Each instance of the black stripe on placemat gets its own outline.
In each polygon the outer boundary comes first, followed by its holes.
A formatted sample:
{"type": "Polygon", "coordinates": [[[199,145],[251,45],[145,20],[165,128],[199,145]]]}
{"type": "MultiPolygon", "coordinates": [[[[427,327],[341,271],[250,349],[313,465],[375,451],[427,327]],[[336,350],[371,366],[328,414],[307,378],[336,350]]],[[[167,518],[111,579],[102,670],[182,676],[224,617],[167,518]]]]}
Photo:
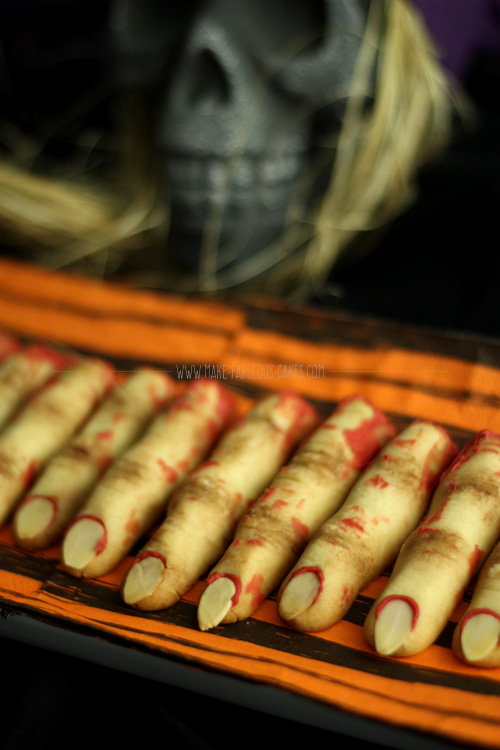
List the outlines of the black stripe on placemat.
{"type": "MultiPolygon", "coordinates": [[[[166,644],[164,649],[160,650],[141,641],[136,641],[137,636],[146,632],[129,626],[124,626],[121,631],[131,635],[125,636],[108,630],[104,631],[100,629],[99,640],[123,647],[125,637],[127,646],[134,651],[157,656],[159,652],[166,654],[169,661],[194,667],[199,667],[199,659],[168,648],[169,643],[189,648],[193,651],[199,651],[233,657],[233,652],[195,644],[184,638],[158,635],[166,644]]],[[[381,697],[392,702],[407,706],[409,702],[398,699],[397,695],[388,695],[377,690],[361,687],[339,677],[319,676],[324,682],[357,691],[361,695],[368,694],[381,697]]],[[[228,667],[210,665],[209,672],[230,675],[246,682],[253,682],[252,677],[228,667]]],[[[95,636],[95,627],[71,622],[71,632],[87,636],[95,636]]],[[[13,612],[19,615],[32,616],[32,612],[27,608],[14,608],[1,604],[0,609],[0,616],[8,616],[13,612]]],[[[38,616],[37,619],[47,624],[67,630],[67,624],[63,618],[56,620],[52,617],[38,616]]],[[[469,711],[467,718],[497,727],[499,721],[469,711]]],[[[424,706],[422,707],[444,717],[456,716],[456,711],[436,706],[424,706]]],[[[283,666],[279,660],[270,658],[253,657],[244,653],[241,657],[248,661],[266,662],[270,665],[283,666]]],[[[296,673],[318,678],[317,674],[312,670],[294,665],[289,667],[296,673]]],[[[301,693],[299,683],[293,692],[301,693]]],[[[259,683],[266,679],[256,678],[259,683]]],[[[311,698],[308,692],[301,692],[311,698]]]]}
{"type": "Polygon", "coordinates": [[[247,305],[248,314],[247,327],[256,330],[274,331],[295,338],[302,338],[313,342],[334,343],[361,349],[373,350],[382,347],[395,347],[416,352],[423,352],[485,365],[500,369],[500,346],[497,340],[491,337],[454,331],[436,330],[420,326],[412,326],[347,312],[313,307],[296,309],[281,306],[269,307],[262,305],[247,305]]]}
{"type": "MultiPolygon", "coordinates": [[[[458,675],[435,669],[420,667],[400,661],[387,659],[371,653],[327,641],[319,636],[299,632],[255,619],[251,618],[244,621],[216,628],[212,632],[225,638],[248,643],[335,665],[407,682],[420,682],[463,690],[486,695],[500,695],[499,684],[484,677],[458,675]]],[[[193,603],[181,600],[167,610],[156,612],[140,612],[123,604],[118,588],[98,580],[76,580],[63,571],[55,568],[50,579],[42,587],[45,594],[51,596],[54,602],[76,602],[96,610],[95,624],[98,628],[100,623],[105,624],[99,617],[99,610],[105,610],[135,618],[143,623],[142,627],[132,628],[122,624],[112,627],[148,635],[148,621],[162,622],[197,631],[197,606],[193,603]]],[[[201,650],[225,652],[216,648],[211,649],[199,646],[179,637],[155,633],[155,637],[165,641],[179,642],[201,650]]],[[[366,597],[356,599],[353,612],[356,618],[363,614],[373,601],[366,597]]],[[[61,607],[61,617],[71,623],[72,619],[65,608],[61,607]]]]}

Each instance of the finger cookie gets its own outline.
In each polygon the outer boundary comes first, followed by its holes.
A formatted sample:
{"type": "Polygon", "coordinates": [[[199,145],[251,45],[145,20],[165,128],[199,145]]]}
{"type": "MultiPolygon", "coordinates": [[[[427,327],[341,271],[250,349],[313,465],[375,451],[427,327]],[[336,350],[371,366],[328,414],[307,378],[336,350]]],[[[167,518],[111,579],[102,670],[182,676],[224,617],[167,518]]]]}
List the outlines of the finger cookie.
{"type": "Polygon", "coordinates": [[[47,463],[73,436],[93,411],[101,399],[115,384],[114,371],[109,364],[97,359],[79,359],[74,362],[74,369],[63,372],[55,381],[35,395],[0,435],[0,523],[4,523],[15,506],[47,463]]]}
{"type": "Polygon", "coordinates": [[[135,561],[123,583],[122,594],[125,602],[143,610],[164,609],[176,602],[221,555],[232,537],[235,525],[253,501],[266,487],[301,439],[305,437],[318,422],[318,417],[313,407],[297,394],[277,393],[264,399],[249,411],[246,417],[225,434],[208,461],[192,474],[172,498],[165,521],[135,561]]]}
{"type": "Polygon", "coordinates": [[[452,645],[454,653],[462,660],[474,666],[489,667],[500,667],[500,544],[498,542],[481,569],[469,606],[455,629],[452,645]]]}
{"type": "Polygon", "coordinates": [[[20,505],[13,519],[13,531],[17,544],[25,549],[36,550],[45,548],[59,540],[66,526],[111,463],[139,438],[147,424],[175,393],[175,382],[165,374],[151,369],[144,369],[131,374],[122,385],[116,387],[103,401],[99,408],[81,430],[49,463],[20,505]]]}
{"type": "Polygon", "coordinates": [[[216,380],[197,380],[191,384],[166,412],[157,416],[143,437],[123,454],[109,469],[66,530],[62,546],[62,564],[69,572],[78,577],[91,578],[107,573],[121,561],[136,541],[161,517],[172,494],[181,482],[206,456],[232,416],[233,398],[216,380]]]}
{"type": "Polygon", "coordinates": [[[68,367],[70,363],[70,358],[48,347],[33,344],[15,352],[0,363],[0,429],[4,427],[13,416],[37,390],[43,386],[52,376],[68,367]]]}
{"type": "Polygon", "coordinates": [[[419,653],[432,644],[445,626],[462,595],[465,588],[495,544],[500,523],[500,436],[485,429],[466,445],[452,465],[444,474],[435,493],[427,516],[408,538],[402,547],[387,585],[372,607],[365,622],[365,634],[369,643],[382,655],[405,656],[419,653]]]}
{"type": "Polygon", "coordinates": [[[357,481],[341,508],[322,525],[282,584],[278,598],[280,617],[294,628],[304,631],[321,631],[338,622],[347,612],[359,591],[384,570],[394,559],[403,541],[423,516],[427,508],[435,482],[457,452],[446,431],[432,424],[419,421],[413,423],[388,444],[384,448],[357,481]]]}
{"type": "Polygon", "coordinates": [[[312,534],[342,503],[364,467],[375,454],[394,434],[394,428],[383,414],[360,396],[344,400],[302,446],[238,525],[233,542],[208,577],[198,608],[199,628],[206,630],[217,625],[244,619],[252,615],[266,597],[281,581],[291,567],[312,534]]]}

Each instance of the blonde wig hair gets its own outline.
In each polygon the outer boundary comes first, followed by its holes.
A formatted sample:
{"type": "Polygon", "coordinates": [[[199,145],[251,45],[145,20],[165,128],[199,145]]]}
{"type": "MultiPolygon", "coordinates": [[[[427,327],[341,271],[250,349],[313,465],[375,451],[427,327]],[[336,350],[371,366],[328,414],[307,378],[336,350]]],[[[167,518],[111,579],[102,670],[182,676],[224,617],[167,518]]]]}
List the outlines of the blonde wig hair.
{"type": "Polygon", "coordinates": [[[126,279],[130,283],[186,291],[211,291],[248,288],[303,301],[314,291],[318,291],[337,261],[360,236],[372,237],[411,203],[415,196],[415,177],[420,167],[441,151],[450,138],[453,116],[458,104],[421,19],[407,0],[373,0],[341,128],[322,149],[331,163],[329,183],[318,207],[305,210],[305,200],[298,199],[290,209],[288,225],[280,239],[267,249],[226,273],[206,272],[216,268],[216,239],[207,249],[215,255],[196,278],[181,278],[164,263],[163,270],[148,268],[148,248],[165,243],[168,232],[168,198],[158,187],[143,135],[146,126],[134,101],[128,111],[133,113],[133,127],[126,130],[126,138],[118,141],[122,168],[115,176],[115,185],[83,186],[33,174],[11,161],[0,166],[0,230],[12,245],[31,248],[29,258],[53,268],[63,267],[106,277],[118,277],[126,262],[137,254],[144,270],[126,279]]]}

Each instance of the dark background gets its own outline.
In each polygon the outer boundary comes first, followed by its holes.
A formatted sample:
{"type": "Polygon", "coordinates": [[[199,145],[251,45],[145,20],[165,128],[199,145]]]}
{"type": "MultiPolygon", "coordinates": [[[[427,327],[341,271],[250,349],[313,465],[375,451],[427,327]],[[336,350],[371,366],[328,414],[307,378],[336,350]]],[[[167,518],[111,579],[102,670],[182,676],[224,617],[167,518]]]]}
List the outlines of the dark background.
{"type": "MultiPolygon", "coordinates": [[[[413,0],[424,13],[448,71],[455,77],[478,109],[474,127],[468,131],[460,125],[445,155],[420,173],[418,198],[414,205],[379,237],[370,253],[361,260],[347,261],[335,269],[323,293],[312,302],[422,325],[472,331],[495,336],[500,335],[500,307],[496,288],[500,279],[500,259],[497,221],[500,199],[500,0],[438,0],[413,0]]],[[[67,176],[83,172],[98,176],[109,158],[109,129],[114,115],[110,102],[118,92],[112,69],[107,32],[108,0],[4,0],[0,7],[0,41],[3,63],[0,58],[0,150],[9,151],[15,138],[32,137],[44,147],[30,160],[30,169],[54,172],[54,164],[62,164],[67,176]],[[80,133],[95,134],[91,144],[80,133]],[[4,127],[5,122],[15,125],[15,130],[4,127]]],[[[5,253],[11,249],[4,243],[5,253]]]]}

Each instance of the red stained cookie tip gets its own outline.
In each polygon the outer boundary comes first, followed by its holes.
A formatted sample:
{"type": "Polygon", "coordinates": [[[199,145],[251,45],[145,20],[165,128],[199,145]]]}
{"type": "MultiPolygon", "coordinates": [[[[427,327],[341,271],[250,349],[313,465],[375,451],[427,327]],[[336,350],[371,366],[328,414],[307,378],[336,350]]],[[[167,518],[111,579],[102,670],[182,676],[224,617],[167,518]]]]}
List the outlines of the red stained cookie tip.
{"type": "Polygon", "coordinates": [[[297,393],[286,391],[281,391],[278,393],[279,399],[278,405],[284,408],[293,410],[294,415],[294,419],[292,424],[288,431],[289,438],[294,441],[302,437],[315,427],[319,421],[319,415],[316,409],[305,399],[297,393]]]}
{"type": "Polygon", "coordinates": [[[369,419],[364,420],[358,427],[350,430],[345,430],[344,434],[347,441],[354,454],[351,464],[354,469],[359,470],[363,469],[375,455],[385,443],[395,435],[395,428],[383,413],[377,410],[374,415],[369,419]]]}

